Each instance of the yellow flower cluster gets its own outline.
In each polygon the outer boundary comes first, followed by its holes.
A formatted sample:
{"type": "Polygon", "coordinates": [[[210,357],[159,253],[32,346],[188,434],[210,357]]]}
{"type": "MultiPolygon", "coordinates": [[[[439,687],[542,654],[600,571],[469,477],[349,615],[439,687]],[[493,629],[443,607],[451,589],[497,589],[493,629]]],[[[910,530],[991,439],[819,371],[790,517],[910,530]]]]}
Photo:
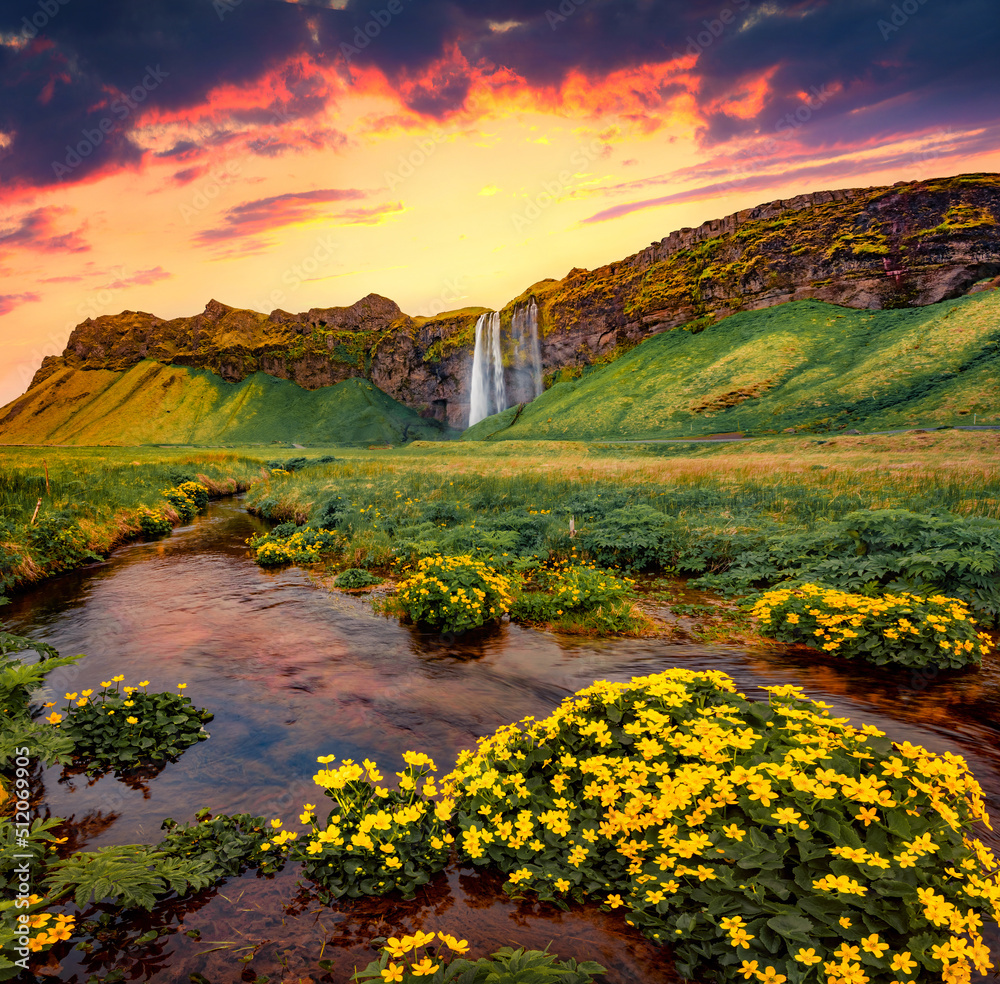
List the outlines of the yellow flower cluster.
{"type": "Polygon", "coordinates": [[[398,585],[396,603],[415,622],[455,631],[463,631],[498,619],[509,609],[511,602],[511,586],[507,578],[472,555],[444,556],[438,554],[420,560],[414,573],[398,585]]]}
{"type": "Polygon", "coordinates": [[[337,529],[301,529],[284,539],[271,539],[267,537],[250,541],[258,565],[268,567],[289,564],[309,564],[318,562],[322,554],[331,550],[337,543],[337,529]]]}
{"type": "Polygon", "coordinates": [[[956,984],[992,966],[981,934],[982,914],[1000,920],[1000,885],[992,852],[964,832],[976,822],[988,823],[980,788],[958,755],[936,755],[907,742],[893,746],[873,727],[854,728],[790,686],[772,687],[768,704],[748,702],[724,673],[671,670],[624,684],[599,682],[565,703],[545,720],[506,726],[460,757],[455,770],[441,781],[442,793],[455,798],[462,852],[478,864],[499,856],[513,892],[529,887],[545,899],[566,892],[603,896],[611,907],[630,906],[630,921],[657,941],[670,942],[690,975],[700,958],[683,950],[689,935],[697,942],[716,917],[685,915],[717,898],[719,946],[744,959],[744,978],[782,984],[795,963],[823,963],[825,984],[857,984],[895,980],[894,972],[914,959],[947,984],[956,984]],[[843,947],[792,945],[784,957],[760,941],[793,912],[789,933],[802,933],[802,920],[828,921],[843,947]],[[911,935],[931,934],[934,950],[906,944],[911,935]],[[904,911],[912,928],[906,931],[890,909],[904,911]]]}
{"type": "MultiPolygon", "coordinates": [[[[383,894],[395,888],[412,893],[413,886],[428,881],[430,873],[443,867],[455,837],[446,829],[455,803],[446,797],[435,803],[428,798],[439,794],[432,773],[438,768],[426,754],[408,751],[403,755],[407,768],[398,774],[399,792],[379,785],[384,779],[376,763],[366,758],[361,764],[344,759],[338,768],[321,768],[313,780],[337,806],[322,823],[313,804],[305,804],[298,820],[310,828],[295,856],[304,863],[307,873],[337,895],[383,894]],[[412,876],[403,870],[408,862],[416,871],[412,876]],[[363,892],[357,884],[366,880],[370,883],[363,892]]],[[[328,766],[336,758],[331,755],[318,758],[319,765],[328,766]]],[[[286,846],[293,837],[288,835],[277,844],[286,846]]]]}
{"type": "Polygon", "coordinates": [[[37,913],[29,916],[28,925],[30,929],[37,929],[41,931],[30,936],[27,947],[33,952],[40,952],[58,941],[70,940],[75,924],[76,917],[71,915],[43,913],[37,913]]]}
{"type": "Polygon", "coordinates": [[[390,937],[382,950],[392,958],[380,972],[382,980],[386,982],[400,982],[404,980],[404,973],[415,977],[430,976],[435,973],[441,965],[441,956],[432,957],[425,953],[418,956],[415,952],[430,945],[436,938],[455,954],[462,955],[468,951],[468,942],[442,932],[426,932],[418,930],[414,935],[404,935],[400,938],[390,937]],[[394,962],[413,953],[406,964],[394,962]]]}
{"type": "Polygon", "coordinates": [[[975,629],[976,622],[967,606],[959,600],[941,595],[921,596],[905,592],[869,597],[814,584],[804,584],[765,592],[754,605],[751,613],[778,638],[850,657],[861,656],[875,663],[899,662],[908,665],[933,665],[956,668],[971,662],[978,663],[990,648],[990,636],[975,629]]]}

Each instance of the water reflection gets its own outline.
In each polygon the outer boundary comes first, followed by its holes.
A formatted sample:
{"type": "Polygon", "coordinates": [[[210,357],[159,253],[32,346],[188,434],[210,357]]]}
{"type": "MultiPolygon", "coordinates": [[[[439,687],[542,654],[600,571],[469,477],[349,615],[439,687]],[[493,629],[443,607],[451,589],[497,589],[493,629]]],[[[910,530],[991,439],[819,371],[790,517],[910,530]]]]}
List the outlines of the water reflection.
{"type": "MultiPolygon", "coordinates": [[[[560,638],[511,626],[473,640],[444,641],[375,615],[361,598],[319,591],[300,569],[265,573],[251,562],[244,542],[261,525],[232,502],[212,505],[209,514],[161,543],[132,545],[102,564],[57,579],[14,601],[4,614],[12,630],[46,641],[64,653],[88,653],[80,667],[58,670],[53,688],[56,698],[124,672],[127,683],[149,678],[152,689],[170,689],[185,681],[193,701],[212,710],[211,736],[156,774],[123,777],[74,775],[51,769],[44,777],[43,814],[72,818],[72,848],[159,841],[163,817],[190,822],[199,808],[291,817],[318,793],[311,780],[319,754],[376,758],[387,772],[395,771],[406,749],[423,749],[445,767],[478,737],[524,715],[545,715],[560,699],[596,679],[623,680],[678,665],[726,671],[749,697],[761,694],[759,686],[790,682],[832,705],[836,714],[881,727],[893,738],[964,755],[982,784],[992,813],[1000,816],[999,667],[990,659],[981,671],[932,678],[901,671],[881,671],[793,650],[766,652],[734,647],[668,644],[657,640],[600,641],[560,638]]],[[[155,941],[127,947],[128,977],[168,982],[199,972],[215,983],[266,974],[340,981],[374,956],[367,943],[376,936],[419,928],[441,928],[467,938],[478,953],[507,944],[543,947],[615,968],[609,981],[655,983],[675,980],[669,960],[608,912],[514,903],[499,894],[499,880],[489,875],[453,869],[425,888],[414,902],[376,900],[330,908],[297,891],[294,870],[270,879],[247,875],[188,901],[163,903],[128,930],[130,940],[157,928],[155,941]],[[319,969],[320,954],[334,969],[319,969]]],[[[78,983],[117,964],[111,943],[65,959],[61,979],[78,983]]],[[[1000,851],[998,836],[984,831],[987,843],[1000,851]]]]}

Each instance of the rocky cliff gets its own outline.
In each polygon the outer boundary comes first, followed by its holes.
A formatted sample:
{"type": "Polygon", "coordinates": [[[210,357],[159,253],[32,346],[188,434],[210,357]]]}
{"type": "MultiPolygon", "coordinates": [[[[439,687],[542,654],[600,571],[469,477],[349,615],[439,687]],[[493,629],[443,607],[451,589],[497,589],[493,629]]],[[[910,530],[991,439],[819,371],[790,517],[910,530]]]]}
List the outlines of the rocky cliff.
{"type": "MultiPolygon", "coordinates": [[[[502,309],[508,323],[515,305],[535,296],[539,309],[543,369],[548,376],[612,358],[651,335],[681,326],[694,332],[733,313],[811,298],[856,308],[880,309],[931,304],[969,292],[978,283],[1000,273],[1000,174],[972,174],[887,187],[820,192],[766,204],[674,233],[629,257],[594,270],[572,269],[563,279],[539,281],[502,309]]],[[[213,300],[195,317],[164,320],[148,313],[128,311],[84,322],[75,329],[62,356],[46,358],[31,386],[64,368],[126,370],[143,360],[208,369],[229,381],[241,381],[259,370],[312,390],[361,376],[424,416],[463,428],[468,416],[470,367],[476,319],[486,309],[472,308],[428,318],[410,318],[390,299],[372,294],[349,307],[319,308],[296,314],[278,310],[267,314],[233,308],[213,300]]]]}

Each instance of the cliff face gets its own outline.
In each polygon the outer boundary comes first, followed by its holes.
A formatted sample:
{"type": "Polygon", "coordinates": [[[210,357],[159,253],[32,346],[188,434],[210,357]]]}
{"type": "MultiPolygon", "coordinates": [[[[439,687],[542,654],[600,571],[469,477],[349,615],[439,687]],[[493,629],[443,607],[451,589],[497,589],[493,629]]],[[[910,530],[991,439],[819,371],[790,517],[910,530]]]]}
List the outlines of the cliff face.
{"type": "MultiPolygon", "coordinates": [[[[515,304],[534,296],[539,306],[543,371],[548,375],[609,358],[653,334],[683,325],[695,331],[735,312],[812,298],[856,308],[875,309],[924,305],[965,294],[979,281],[1000,274],[1000,174],[977,174],[877,188],[821,192],[763,205],[672,234],[627,258],[592,271],[573,269],[562,279],[537,282],[503,309],[502,318],[508,324],[515,304]]],[[[476,319],[486,309],[472,308],[427,319],[406,316],[393,301],[372,293],[350,307],[313,309],[296,315],[278,309],[267,315],[211,301],[200,315],[166,321],[146,313],[129,311],[84,322],[73,331],[63,356],[45,359],[31,386],[63,368],[127,370],[142,360],[209,369],[228,381],[241,381],[258,370],[314,390],[353,377],[367,377],[386,393],[427,417],[464,428],[468,414],[470,369],[476,319]]]]}

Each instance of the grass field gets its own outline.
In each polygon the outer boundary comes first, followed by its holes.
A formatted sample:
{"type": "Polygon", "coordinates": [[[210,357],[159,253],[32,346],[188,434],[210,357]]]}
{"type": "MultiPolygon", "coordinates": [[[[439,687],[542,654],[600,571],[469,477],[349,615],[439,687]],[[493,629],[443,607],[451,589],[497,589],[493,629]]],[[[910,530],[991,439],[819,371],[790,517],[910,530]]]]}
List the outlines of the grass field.
{"type": "Polygon", "coordinates": [[[432,552],[477,553],[502,565],[526,558],[570,556],[575,548],[612,563],[652,570],[677,569],[703,575],[726,570],[748,551],[836,523],[859,510],[902,510],[919,518],[939,513],[1000,522],[1000,432],[951,431],[878,436],[840,436],[827,440],[786,435],[731,444],[659,445],[590,445],[574,442],[417,442],[399,448],[248,446],[232,449],[5,449],[0,452],[0,570],[8,591],[73,566],[139,535],[139,518],[145,507],[164,507],[161,490],[189,479],[202,481],[217,493],[247,489],[247,507],[269,519],[338,529],[342,538],[339,555],[326,558],[329,568],[368,567],[384,570],[432,552]],[[600,547],[601,537],[617,537],[615,549],[600,547]],[[39,498],[43,501],[35,527],[29,522],[39,498]],[[280,464],[294,469],[291,474],[271,473],[280,464]],[[571,517],[580,538],[568,536],[571,517]]]}
{"type": "Polygon", "coordinates": [[[0,592],[24,586],[86,562],[140,535],[140,517],[145,508],[160,507],[176,522],[178,518],[165,502],[161,491],[190,480],[203,482],[215,496],[244,490],[266,473],[262,461],[266,453],[259,450],[255,458],[224,451],[140,448],[118,449],[28,449],[0,448],[0,592]]]}
{"type": "Polygon", "coordinates": [[[697,333],[678,329],[654,336],[609,364],[590,368],[581,378],[559,381],[519,413],[515,407],[479,422],[462,436],[467,440],[672,438],[734,432],[757,435],[793,429],[816,431],[857,428],[872,430],[971,422],[976,416],[1000,423],[1000,292],[990,291],[922,308],[875,311],[850,309],[814,301],[795,302],[759,311],[739,313],[697,333]]]}

